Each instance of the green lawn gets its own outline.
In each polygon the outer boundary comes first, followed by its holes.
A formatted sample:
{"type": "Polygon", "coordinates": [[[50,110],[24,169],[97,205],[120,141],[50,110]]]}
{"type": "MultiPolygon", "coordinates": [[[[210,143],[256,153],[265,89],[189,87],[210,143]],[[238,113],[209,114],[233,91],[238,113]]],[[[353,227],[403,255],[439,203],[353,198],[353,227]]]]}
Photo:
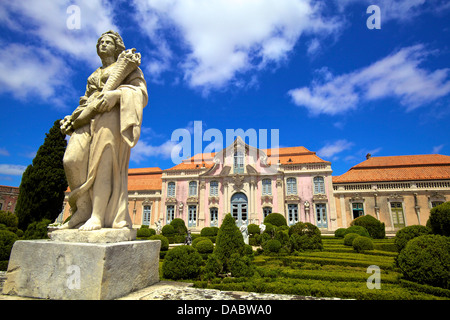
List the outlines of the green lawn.
{"type": "Polygon", "coordinates": [[[425,285],[420,285],[400,279],[402,275],[395,266],[394,260],[398,253],[392,252],[393,244],[393,239],[374,240],[376,250],[361,253],[357,253],[350,247],[343,246],[343,239],[330,238],[324,237],[323,241],[324,251],[301,252],[296,255],[256,255],[254,261],[257,271],[252,278],[233,278],[215,279],[211,282],[201,281],[194,281],[196,287],[220,289],[226,291],[248,291],[266,293],[290,294],[321,297],[335,297],[349,299],[381,299],[385,300],[410,299],[450,299],[450,291],[425,285]],[[368,289],[367,280],[373,273],[367,273],[367,268],[372,265],[377,265],[381,271],[381,289],[368,289]]]}

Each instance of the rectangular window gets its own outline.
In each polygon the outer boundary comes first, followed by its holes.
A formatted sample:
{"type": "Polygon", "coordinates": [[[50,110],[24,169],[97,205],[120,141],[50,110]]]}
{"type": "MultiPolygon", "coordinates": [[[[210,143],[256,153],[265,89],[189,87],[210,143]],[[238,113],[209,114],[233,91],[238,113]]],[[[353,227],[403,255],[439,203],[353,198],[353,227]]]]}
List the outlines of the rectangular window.
{"type": "Polygon", "coordinates": [[[216,181],[212,181],[210,184],[210,196],[217,196],[219,195],[218,190],[218,182],[216,181]]]}
{"type": "Polygon", "coordinates": [[[210,226],[214,226],[218,227],[218,209],[216,208],[210,208],[210,226]]]}
{"type": "Polygon", "coordinates": [[[431,202],[432,208],[433,208],[444,203],[443,201],[433,201],[431,202]]]}
{"type": "Polygon", "coordinates": [[[269,214],[273,213],[272,212],[272,208],[270,207],[264,207],[263,210],[263,215],[265,219],[269,214]]]}
{"type": "Polygon", "coordinates": [[[272,191],[271,180],[269,179],[264,179],[262,182],[262,195],[272,195],[272,191]]]}
{"type": "Polygon", "coordinates": [[[175,212],[174,207],[173,205],[169,205],[168,207],[167,205],[167,213],[166,224],[169,224],[174,218],[174,214],[175,212]]]}
{"type": "Polygon", "coordinates": [[[324,178],[322,177],[315,177],[314,180],[314,194],[324,194],[325,192],[324,178]]]}
{"type": "Polygon", "coordinates": [[[143,212],[142,223],[144,225],[150,225],[151,210],[151,206],[147,205],[146,204],[143,208],[143,212]]]}
{"type": "Polygon", "coordinates": [[[175,182],[169,182],[168,185],[167,196],[170,197],[175,197],[175,182]]]}
{"type": "Polygon", "coordinates": [[[290,195],[297,195],[297,186],[296,179],[294,178],[288,178],[287,181],[287,194],[290,195]]]}
{"type": "Polygon", "coordinates": [[[288,207],[288,220],[289,225],[293,225],[297,223],[298,221],[298,205],[296,204],[289,204],[288,207]]]}
{"type": "Polygon", "coordinates": [[[317,227],[322,228],[327,228],[327,219],[326,204],[322,204],[318,203],[320,204],[316,204],[316,211],[317,227]]]}
{"type": "Polygon", "coordinates": [[[364,203],[353,203],[352,206],[353,215],[353,219],[355,219],[363,215],[364,215],[363,204],[364,203]]]}
{"type": "Polygon", "coordinates": [[[401,228],[405,227],[405,223],[403,209],[402,202],[391,202],[390,204],[391,208],[392,220],[394,227],[395,228],[401,228]]]}
{"type": "Polygon", "coordinates": [[[193,181],[189,183],[189,196],[193,197],[197,196],[197,182],[193,181]]]}
{"type": "Polygon", "coordinates": [[[239,151],[234,154],[234,173],[236,174],[240,174],[244,173],[244,153],[239,151]]]}
{"type": "Polygon", "coordinates": [[[196,227],[197,223],[197,206],[193,205],[190,205],[188,209],[188,227],[196,227]]]}

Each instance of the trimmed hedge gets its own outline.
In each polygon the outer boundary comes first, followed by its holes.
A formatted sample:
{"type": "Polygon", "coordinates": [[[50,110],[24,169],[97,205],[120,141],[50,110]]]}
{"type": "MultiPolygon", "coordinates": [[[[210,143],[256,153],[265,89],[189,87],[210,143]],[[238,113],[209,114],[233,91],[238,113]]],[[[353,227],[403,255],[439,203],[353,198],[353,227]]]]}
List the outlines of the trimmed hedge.
{"type": "Polygon", "coordinates": [[[316,226],[310,223],[299,222],[289,228],[289,246],[291,251],[301,250],[323,250],[323,246],[320,229],[316,226]]]}
{"type": "Polygon", "coordinates": [[[183,219],[179,218],[174,218],[170,223],[170,224],[174,229],[174,233],[179,235],[183,235],[187,234],[187,228],[183,219]]]}
{"type": "Polygon", "coordinates": [[[358,252],[363,252],[367,250],[374,250],[374,245],[371,239],[367,237],[361,236],[359,236],[355,238],[352,243],[353,249],[358,252]]]}
{"type": "Polygon", "coordinates": [[[175,233],[175,228],[171,225],[170,224],[163,226],[163,227],[161,232],[163,236],[168,237],[172,237],[175,233]]]}
{"type": "Polygon", "coordinates": [[[398,265],[406,279],[420,283],[440,287],[446,289],[450,289],[450,238],[439,235],[422,235],[409,241],[404,249],[399,254],[397,260],[398,265]]]}
{"type": "Polygon", "coordinates": [[[424,226],[420,225],[412,225],[403,228],[399,230],[394,238],[394,243],[396,247],[398,252],[399,252],[407,245],[408,241],[414,238],[422,235],[426,235],[431,233],[430,229],[424,226]]]}
{"type": "Polygon", "coordinates": [[[270,252],[278,253],[281,248],[282,245],[280,241],[273,239],[271,239],[266,242],[263,247],[264,250],[270,252]]]}
{"type": "Polygon", "coordinates": [[[137,237],[142,238],[147,238],[157,234],[155,230],[150,228],[147,226],[142,226],[141,228],[137,229],[137,237]]]}
{"type": "Polygon", "coordinates": [[[199,253],[212,253],[214,249],[214,245],[210,239],[205,239],[198,242],[195,247],[199,253]]]}
{"type": "Polygon", "coordinates": [[[150,237],[149,240],[160,240],[161,242],[161,246],[160,251],[167,251],[169,248],[169,241],[165,236],[161,235],[154,235],[150,237]]]}
{"type": "Polygon", "coordinates": [[[346,232],[346,228],[337,228],[339,229],[335,230],[335,234],[334,232],[335,237],[339,238],[343,238],[345,236],[346,232]]]}
{"type": "Polygon", "coordinates": [[[287,226],[287,222],[285,218],[282,214],[278,213],[272,213],[268,215],[265,218],[263,223],[266,224],[268,223],[278,227],[283,226],[287,226]]]}
{"type": "Polygon", "coordinates": [[[385,237],[385,224],[379,221],[379,220],[372,216],[368,215],[364,215],[353,220],[350,225],[353,226],[361,226],[365,228],[373,239],[384,239],[385,237]]]}
{"type": "Polygon", "coordinates": [[[162,267],[162,273],[164,278],[169,279],[177,280],[182,279],[193,279],[198,278],[203,263],[203,259],[198,251],[190,246],[182,245],[169,250],[165,256],[164,261],[162,267]]]}
{"type": "Polygon", "coordinates": [[[446,202],[431,209],[430,212],[430,216],[427,224],[431,229],[433,234],[436,234],[446,236],[450,236],[450,202],[446,202]]]}
{"type": "Polygon", "coordinates": [[[360,236],[359,234],[355,233],[347,233],[344,238],[344,245],[348,246],[352,246],[353,244],[353,240],[359,236],[360,236]]]}
{"type": "Polygon", "coordinates": [[[18,240],[18,236],[14,233],[8,230],[0,230],[0,261],[4,261],[9,260],[10,254],[13,246],[16,240],[17,241],[18,240]]]}
{"type": "Polygon", "coordinates": [[[344,237],[345,237],[345,235],[350,233],[354,233],[358,234],[362,236],[370,237],[370,235],[366,228],[361,226],[355,226],[357,225],[353,226],[352,226],[346,229],[344,237]]]}
{"type": "Polygon", "coordinates": [[[216,240],[216,244],[215,248],[214,253],[219,260],[223,263],[223,270],[226,272],[231,270],[231,256],[236,253],[240,256],[244,255],[245,249],[245,245],[242,234],[239,230],[234,219],[231,214],[227,214],[224,219],[219,230],[216,240]]]}

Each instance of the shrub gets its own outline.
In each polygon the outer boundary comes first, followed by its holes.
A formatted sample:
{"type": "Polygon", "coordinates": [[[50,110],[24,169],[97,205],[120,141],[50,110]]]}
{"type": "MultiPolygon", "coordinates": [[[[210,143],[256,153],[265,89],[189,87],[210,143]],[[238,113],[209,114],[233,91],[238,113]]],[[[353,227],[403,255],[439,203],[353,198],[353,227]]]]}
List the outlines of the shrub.
{"type": "Polygon", "coordinates": [[[202,240],[198,242],[195,248],[200,253],[212,253],[214,249],[214,245],[210,239],[205,239],[207,240],[202,240]]]}
{"type": "Polygon", "coordinates": [[[180,235],[181,235],[187,234],[187,228],[183,219],[179,218],[174,218],[170,223],[170,224],[174,229],[174,233],[180,235]]]}
{"type": "Polygon", "coordinates": [[[370,237],[370,235],[366,229],[364,227],[360,226],[352,226],[348,228],[347,228],[345,232],[344,238],[345,236],[345,235],[351,233],[355,233],[362,236],[370,237]]]}
{"type": "Polygon", "coordinates": [[[44,219],[38,222],[35,221],[29,224],[25,232],[24,233],[24,239],[26,240],[39,239],[48,239],[48,231],[47,226],[52,222],[48,219],[44,219]]]}
{"type": "Polygon", "coordinates": [[[137,230],[137,237],[143,238],[147,238],[157,234],[155,230],[150,228],[147,226],[143,226],[137,230]]]}
{"type": "Polygon", "coordinates": [[[342,238],[344,237],[346,232],[346,228],[337,228],[339,229],[335,230],[335,237],[342,238]]]}
{"type": "Polygon", "coordinates": [[[371,239],[367,237],[361,236],[359,236],[355,238],[352,243],[353,249],[358,252],[363,252],[367,250],[374,250],[374,245],[371,239]]]}
{"type": "Polygon", "coordinates": [[[162,267],[163,278],[170,279],[176,280],[181,279],[193,279],[197,278],[200,272],[201,267],[203,260],[200,254],[195,249],[190,246],[183,245],[174,248],[167,252],[162,267]]]}
{"type": "Polygon", "coordinates": [[[276,226],[275,226],[270,223],[264,223],[264,224],[266,227],[263,233],[264,234],[268,235],[269,236],[271,237],[269,238],[273,238],[275,235],[276,230],[276,226]]]}
{"type": "Polygon", "coordinates": [[[17,235],[14,233],[8,230],[0,230],[0,261],[9,260],[9,258],[13,245],[18,239],[17,235]]]}
{"type": "Polygon", "coordinates": [[[429,221],[428,219],[427,225],[429,225],[431,229],[433,234],[437,234],[445,236],[450,236],[450,202],[446,202],[431,209],[430,214],[429,221]]]}
{"type": "Polygon", "coordinates": [[[287,226],[287,223],[285,218],[282,214],[276,213],[272,213],[268,215],[267,215],[264,220],[264,224],[270,223],[271,224],[278,227],[281,226],[287,226]]]}
{"type": "Polygon", "coordinates": [[[210,254],[207,259],[206,264],[203,270],[202,275],[203,280],[208,280],[214,278],[220,274],[222,272],[223,266],[222,262],[213,254],[210,254]]]}
{"type": "Polygon", "coordinates": [[[260,227],[258,225],[254,224],[249,224],[248,227],[248,231],[251,236],[256,236],[254,235],[260,234],[260,227]]]}
{"type": "Polygon", "coordinates": [[[149,240],[160,240],[161,242],[161,246],[160,250],[163,251],[167,251],[169,248],[169,241],[165,236],[159,235],[154,235],[150,237],[149,240]]]}
{"type": "Polygon", "coordinates": [[[384,239],[385,237],[385,224],[379,221],[379,220],[372,216],[368,215],[364,215],[353,220],[350,225],[353,226],[361,226],[365,228],[373,239],[384,239]]]}
{"type": "Polygon", "coordinates": [[[232,276],[235,277],[250,277],[254,275],[255,269],[253,265],[252,266],[251,261],[250,257],[245,255],[241,257],[238,253],[234,253],[230,258],[230,271],[232,276]]]}
{"type": "Polygon", "coordinates": [[[4,224],[8,229],[10,231],[15,233],[17,231],[18,227],[18,217],[13,213],[8,211],[4,211],[0,210],[0,224],[4,224]]]}
{"type": "Polygon", "coordinates": [[[269,252],[271,252],[278,253],[281,248],[282,245],[280,241],[274,239],[270,239],[272,240],[269,240],[264,244],[263,249],[269,252]]]}
{"type": "Polygon", "coordinates": [[[162,229],[162,235],[166,237],[172,237],[175,233],[175,229],[172,225],[168,224],[169,225],[165,225],[162,229]]]}
{"type": "Polygon", "coordinates": [[[407,243],[405,248],[399,254],[397,260],[398,265],[406,279],[424,284],[441,287],[445,289],[450,289],[450,238],[439,235],[423,235],[412,239],[407,243]]]}
{"type": "Polygon", "coordinates": [[[322,250],[323,247],[320,230],[314,225],[310,223],[305,223],[299,222],[289,228],[289,232],[290,236],[289,240],[289,244],[291,251],[298,250],[322,250]]]}
{"type": "Polygon", "coordinates": [[[356,237],[360,236],[359,234],[355,233],[349,233],[345,235],[344,240],[344,245],[348,246],[352,246],[353,242],[353,241],[356,237]]]}
{"type": "Polygon", "coordinates": [[[395,246],[397,247],[398,252],[400,252],[406,245],[408,241],[416,237],[423,235],[430,234],[430,229],[424,226],[420,225],[412,225],[403,228],[398,231],[394,239],[395,246]]]}
{"type": "Polygon", "coordinates": [[[281,244],[282,246],[288,244],[289,242],[289,235],[287,230],[277,230],[276,234],[274,239],[278,240],[281,244]]]}
{"type": "Polygon", "coordinates": [[[197,245],[200,241],[208,240],[211,241],[208,237],[198,236],[200,237],[195,237],[192,242],[192,245],[195,249],[197,245]]]}
{"type": "Polygon", "coordinates": [[[213,237],[217,236],[218,230],[220,230],[216,227],[204,227],[201,231],[201,233],[200,233],[202,237],[213,237]]]}
{"type": "Polygon", "coordinates": [[[240,256],[244,255],[245,244],[241,233],[236,225],[235,221],[231,214],[227,214],[224,219],[218,233],[216,240],[216,244],[214,252],[218,259],[222,261],[224,271],[230,271],[230,259],[233,254],[236,253],[240,256]]]}

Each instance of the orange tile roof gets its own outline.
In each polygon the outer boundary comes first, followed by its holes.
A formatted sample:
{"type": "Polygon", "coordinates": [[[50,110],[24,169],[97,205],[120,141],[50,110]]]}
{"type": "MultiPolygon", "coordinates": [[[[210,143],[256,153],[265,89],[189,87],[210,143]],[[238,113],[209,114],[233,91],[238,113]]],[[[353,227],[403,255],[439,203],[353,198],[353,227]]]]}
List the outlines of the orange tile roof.
{"type": "Polygon", "coordinates": [[[162,186],[162,170],[159,168],[141,168],[137,169],[129,169],[128,174],[128,191],[149,190],[161,190],[162,186]]]}
{"type": "MultiPolygon", "coordinates": [[[[267,154],[269,165],[270,163],[271,155],[278,156],[278,160],[280,160],[280,164],[292,164],[315,163],[329,163],[318,157],[315,152],[310,151],[304,147],[286,147],[288,148],[270,149],[260,149],[267,154]],[[277,154],[274,152],[278,150],[277,154]]],[[[203,167],[210,168],[214,165],[213,160],[216,153],[206,154],[198,154],[169,169],[164,171],[185,170],[195,170],[199,169],[203,167]]]]}
{"type": "Polygon", "coordinates": [[[437,180],[450,179],[450,156],[431,154],[433,155],[392,156],[388,157],[373,157],[353,167],[347,172],[340,176],[333,176],[333,183],[368,182],[410,181],[415,180],[437,180]]]}

